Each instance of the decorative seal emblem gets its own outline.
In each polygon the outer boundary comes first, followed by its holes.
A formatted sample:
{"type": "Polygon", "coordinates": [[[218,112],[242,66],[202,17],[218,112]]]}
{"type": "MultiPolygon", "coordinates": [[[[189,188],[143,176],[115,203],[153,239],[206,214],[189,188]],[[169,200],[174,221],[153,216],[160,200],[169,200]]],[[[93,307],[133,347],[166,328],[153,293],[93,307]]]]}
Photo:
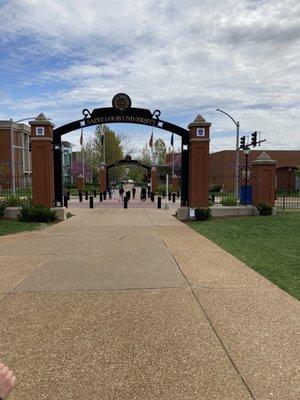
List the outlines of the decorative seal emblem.
{"type": "Polygon", "coordinates": [[[124,111],[130,108],[131,106],[131,100],[129,96],[127,94],[123,93],[119,93],[114,96],[112,100],[112,106],[117,109],[121,111],[124,111]]]}

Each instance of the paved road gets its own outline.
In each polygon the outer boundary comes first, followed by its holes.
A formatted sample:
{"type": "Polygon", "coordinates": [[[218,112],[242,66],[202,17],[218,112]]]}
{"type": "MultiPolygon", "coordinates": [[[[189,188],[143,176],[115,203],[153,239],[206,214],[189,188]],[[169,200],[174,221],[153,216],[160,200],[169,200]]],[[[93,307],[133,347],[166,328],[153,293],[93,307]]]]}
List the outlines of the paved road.
{"type": "Polygon", "coordinates": [[[73,209],[74,217],[45,230],[0,238],[0,357],[13,367],[18,378],[18,385],[10,398],[15,400],[50,399],[63,399],[182,400],[299,399],[299,383],[296,368],[299,357],[299,303],[214,244],[174,219],[168,212],[152,209],[73,209]]]}

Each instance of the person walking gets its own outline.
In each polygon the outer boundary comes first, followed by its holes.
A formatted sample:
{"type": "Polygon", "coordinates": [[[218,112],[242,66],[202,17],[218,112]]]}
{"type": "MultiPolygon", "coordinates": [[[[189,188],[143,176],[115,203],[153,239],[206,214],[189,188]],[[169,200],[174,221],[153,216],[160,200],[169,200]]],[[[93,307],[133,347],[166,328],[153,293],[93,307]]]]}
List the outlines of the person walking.
{"type": "Polygon", "coordinates": [[[120,201],[122,201],[123,203],[124,199],[124,190],[123,186],[120,186],[119,193],[120,197],[120,201]]]}
{"type": "Polygon", "coordinates": [[[144,186],[141,190],[141,200],[146,200],[146,189],[144,186]]]}
{"type": "Polygon", "coordinates": [[[136,189],[134,185],[132,188],[132,195],[133,199],[135,199],[136,189]]]}

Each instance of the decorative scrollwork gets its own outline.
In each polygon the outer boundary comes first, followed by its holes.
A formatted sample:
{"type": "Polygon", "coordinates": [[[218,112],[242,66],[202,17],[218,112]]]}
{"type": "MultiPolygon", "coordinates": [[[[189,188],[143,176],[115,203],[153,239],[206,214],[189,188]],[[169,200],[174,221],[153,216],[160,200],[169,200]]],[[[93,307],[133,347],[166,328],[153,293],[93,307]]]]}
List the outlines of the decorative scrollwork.
{"type": "Polygon", "coordinates": [[[156,117],[154,118],[159,119],[160,115],[161,115],[161,111],[157,109],[158,110],[156,110],[152,113],[152,117],[156,117]]]}
{"type": "Polygon", "coordinates": [[[82,112],[83,116],[84,114],[85,119],[92,116],[91,115],[91,114],[89,110],[87,109],[83,109],[82,112]]]}

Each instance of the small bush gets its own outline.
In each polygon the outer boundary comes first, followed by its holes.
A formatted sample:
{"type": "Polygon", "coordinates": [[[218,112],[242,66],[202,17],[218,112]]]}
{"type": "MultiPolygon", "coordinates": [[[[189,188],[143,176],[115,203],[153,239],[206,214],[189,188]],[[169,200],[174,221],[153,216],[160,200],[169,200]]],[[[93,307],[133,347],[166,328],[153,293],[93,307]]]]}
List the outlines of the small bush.
{"type": "Polygon", "coordinates": [[[47,207],[39,205],[23,205],[21,208],[20,213],[18,217],[20,221],[25,222],[50,222],[56,220],[56,216],[55,211],[47,207]]]}
{"type": "MultiPolygon", "coordinates": [[[[163,193],[164,190],[166,193],[166,186],[165,184],[161,184],[156,187],[155,194],[161,196],[163,193]]],[[[172,185],[169,185],[168,190],[169,188],[169,193],[177,192],[178,188],[172,185]]]]}
{"type": "Polygon", "coordinates": [[[195,216],[196,220],[208,220],[210,218],[211,212],[210,208],[209,207],[207,208],[196,208],[195,211],[195,216]]]}
{"type": "Polygon", "coordinates": [[[258,210],[261,216],[267,216],[272,214],[273,207],[268,205],[269,204],[263,203],[259,203],[256,207],[258,210]]]}
{"type": "Polygon", "coordinates": [[[222,196],[221,202],[222,206],[237,206],[237,200],[235,196],[224,196],[223,198],[222,196]]]}
{"type": "Polygon", "coordinates": [[[11,196],[7,196],[4,201],[7,208],[8,207],[20,207],[25,205],[29,205],[31,202],[31,198],[29,197],[22,197],[15,195],[9,195],[11,196]]]}
{"type": "Polygon", "coordinates": [[[4,214],[4,210],[5,212],[6,205],[4,201],[0,201],[0,216],[1,218],[4,214]]]}
{"type": "Polygon", "coordinates": [[[215,185],[211,185],[209,189],[211,193],[212,192],[216,192],[220,193],[221,189],[222,189],[222,185],[214,184],[215,185]]]}

